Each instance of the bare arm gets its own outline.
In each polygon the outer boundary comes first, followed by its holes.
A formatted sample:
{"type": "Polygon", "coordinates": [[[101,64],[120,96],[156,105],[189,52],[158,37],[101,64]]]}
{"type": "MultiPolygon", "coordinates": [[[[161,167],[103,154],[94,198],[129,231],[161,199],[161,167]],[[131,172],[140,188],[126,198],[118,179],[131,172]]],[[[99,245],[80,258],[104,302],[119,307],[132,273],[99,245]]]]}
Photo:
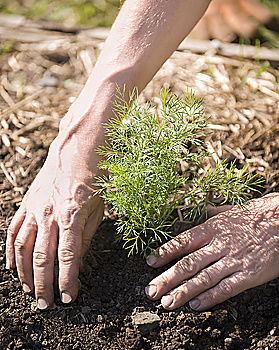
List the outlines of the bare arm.
{"type": "Polygon", "coordinates": [[[104,130],[102,123],[112,116],[111,103],[115,97],[116,83],[120,86],[126,85],[130,90],[136,87],[141,91],[199,19],[209,4],[209,0],[126,0],[111,30],[109,37],[94,69],[80,95],[62,120],[58,136],[51,145],[46,162],[25,196],[21,206],[14,217],[8,231],[6,250],[7,268],[17,267],[19,277],[25,292],[35,292],[38,307],[43,310],[53,304],[53,272],[55,255],[58,250],[59,270],[59,287],[62,301],[68,303],[74,300],[78,293],[79,284],[78,279],[80,259],[88,247],[95,230],[102,219],[103,207],[101,199],[94,195],[93,177],[98,174],[98,165],[99,158],[95,149],[104,142],[104,130]]]}
{"type": "Polygon", "coordinates": [[[152,78],[169,56],[173,53],[180,43],[188,34],[204,13],[211,0],[144,0],[140,1],[126,0],[111,30],[102,52],[86,84],[75,105],[79,107],[82,105],[88,110],[94,101],[94,97],[101,99],[103,94],[105,98],[111,98],[115,92],[115,84],[121,85],[125,84],[131,89],[136,86],[140,92],[152,78]],[[104,88],[105,85],[107,87],[106,94],[99,90],[104,88]]]}

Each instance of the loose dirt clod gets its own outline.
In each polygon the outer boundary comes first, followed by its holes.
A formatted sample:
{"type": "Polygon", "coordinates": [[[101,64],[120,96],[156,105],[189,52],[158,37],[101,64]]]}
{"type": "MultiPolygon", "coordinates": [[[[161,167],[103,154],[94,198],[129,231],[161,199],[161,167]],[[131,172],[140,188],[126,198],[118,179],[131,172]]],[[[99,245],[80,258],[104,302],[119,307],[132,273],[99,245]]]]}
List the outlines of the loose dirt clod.
{"type": "Polygon", "coordinates": [[[158,326],[161,320],[159,316],[156,314],[147,311],[145,312],[140,312],[132,316],[133,323],[138,330],[143,334],[147,334],[158,326]]]}

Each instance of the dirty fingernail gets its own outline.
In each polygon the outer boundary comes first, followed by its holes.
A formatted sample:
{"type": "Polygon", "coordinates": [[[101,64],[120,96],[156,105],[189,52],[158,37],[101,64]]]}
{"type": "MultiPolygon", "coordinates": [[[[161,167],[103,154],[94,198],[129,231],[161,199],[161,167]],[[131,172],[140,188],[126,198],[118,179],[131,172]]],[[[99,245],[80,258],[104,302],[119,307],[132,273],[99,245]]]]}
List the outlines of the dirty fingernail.
{"type": "Polygon", "coordinates": [[[152,267],[153,266],[155,265],[158,260],[158,257],[157,257],[153,255],[149,255],[146,259],[147,264],[152,267]]]}
{"type": "Polygon", "coordinates": [[[170,295],[165,295],[167,296],[163,296],[161,300],[161,303],[163,307],[169,307],[173,302],[173,297],[170,295]]]}
{"type": "Polygon", "coordinates": [[[23,283],[22,286],[24,292],[26,293],[30,293],[31,292],[31,288],[25,283],[23,283]]]}
{"type": "Polygon", "coordinates": [[[189,304],[190,307],[195,310],[199,308],[200,304],[200,300],[198,299],[194,299],[190,301],[189,304]]]}
{"type": "Polygon", "coordinates": [[[145,287],[145,291],[146,295],[150,297],[151,298],[152,298],[156,295],[157,291],[157,286],[155,285],[149,285],[145,287]]]}
{"type": "Polygon", "coordinates": [[[65,303],[69,303],[73,300],[72,299],[71,295],[67,292],[62,292],[61,297],[62,302],[65,303]]]}
{"type": "Polygon", "coordinates": [[[48,305],[45,299],[40,297],[39,299],[38,297],[37,303],[37,307],[42,310],[46,309],[47,307],[48,309],[48,305]]]}

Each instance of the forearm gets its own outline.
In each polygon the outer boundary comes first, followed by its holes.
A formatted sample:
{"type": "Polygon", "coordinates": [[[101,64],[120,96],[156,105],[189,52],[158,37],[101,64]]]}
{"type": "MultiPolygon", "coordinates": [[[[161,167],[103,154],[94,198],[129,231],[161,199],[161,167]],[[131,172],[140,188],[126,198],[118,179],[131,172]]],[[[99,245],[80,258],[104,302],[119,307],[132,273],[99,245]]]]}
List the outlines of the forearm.
{"type": "Polygon", "coordinates": [[[126,0],[111,30],[107,40],[96,64],[81,93],[70,109],[68,114],[64,117],[60,126],[60,145],[67,142],[72,135],[83,135],[79,138],[77,147],[84,150],[89,149],[93,150],[104,141],[104,130],[102,123],[107,121],[113,116],[112,107],[118,85],[121,89],[125,84],[128,98],[129,92],[136,87],[140,93],[162,65],[178,46],[200,18],[211,0],[126,0]]]}
{"type": "Polygon", "coordinates": [[[95,96],[99,99],[101,92],[99,88],[103,89],[105,85],[107,88],[102,92],[109,95],[114,92],[114,87],[117,83],[120,87],[125,84],[130,89],[137,87],[140,92],[151,79],[165,61],[174,51],[200,18],[211,0],[126,0],[111,30],[102,52],[79,98],[79,102],[84,106],[90,106],[95,96]]]}
{"type": "Polygon", "coordinates": [[[113,75],[115,71],[129,71],[135,83],[140,90],[148,83],[156,72],[177,47],[201,17],[210,1],[208,0],[126,0],[112,28],[101,55],[94,71],[92,77],[101,78],[103,74],[113,75]]]}

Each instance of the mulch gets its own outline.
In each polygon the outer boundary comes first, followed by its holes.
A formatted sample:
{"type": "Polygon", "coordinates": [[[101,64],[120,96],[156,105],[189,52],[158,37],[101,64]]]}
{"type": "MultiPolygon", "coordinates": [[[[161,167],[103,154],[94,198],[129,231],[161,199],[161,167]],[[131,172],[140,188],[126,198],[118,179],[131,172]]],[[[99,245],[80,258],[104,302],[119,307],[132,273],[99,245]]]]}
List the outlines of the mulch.
{"type": "MultiPolygon", "coordinates": [[[[24,194],[44,162],[50,144],[57,134],[59,122],[81,89],[104,43],[101,39],[83,41],[73,38],[56,45],[52,42],[34,43],[15,42],[13,51],[0,57],[0,109],[1,113],[0,140],[0,349],[213,349],[279,349],[279,281],[275,280],[263,286],[247,291],[207,312],[197,313],[191,311],[187,305],[176,311],[169,312],[144,297],[143,289],[147,282],[159,272],[147,267],[140,257],[127,258],[127,254],[113,241],[114,229],[113,220],[106,216],[96,235],[81,276],[82,286],[79,298],[73,305],[65,307],[58,300],[55,309],[45,312],[37,311],[30,296],[25,296],[21,290],[16,274],[5,270],[5,237],[7,227],[24,194]],[[133,321],[132,316],[143,311],[155,312],[161,318],[158,326],[146,333],[137,328],[133,321]]],[[[265,178],[264,194],[279,190],[279,116],[278,71],[267,62],[219,56],[213,48],[201,55],[184,50],[175,52],[145,89],[141,96],[142,102],[149,101],[159,105],[158,95],[162,87],[169,88],[180,96],[186,89],[193,89],[197,96],[204,99],[204,108],[209,117],[207,145],[216,159],[235,159],[240,167],[247,165],[249,170],[265,178]]]]}

